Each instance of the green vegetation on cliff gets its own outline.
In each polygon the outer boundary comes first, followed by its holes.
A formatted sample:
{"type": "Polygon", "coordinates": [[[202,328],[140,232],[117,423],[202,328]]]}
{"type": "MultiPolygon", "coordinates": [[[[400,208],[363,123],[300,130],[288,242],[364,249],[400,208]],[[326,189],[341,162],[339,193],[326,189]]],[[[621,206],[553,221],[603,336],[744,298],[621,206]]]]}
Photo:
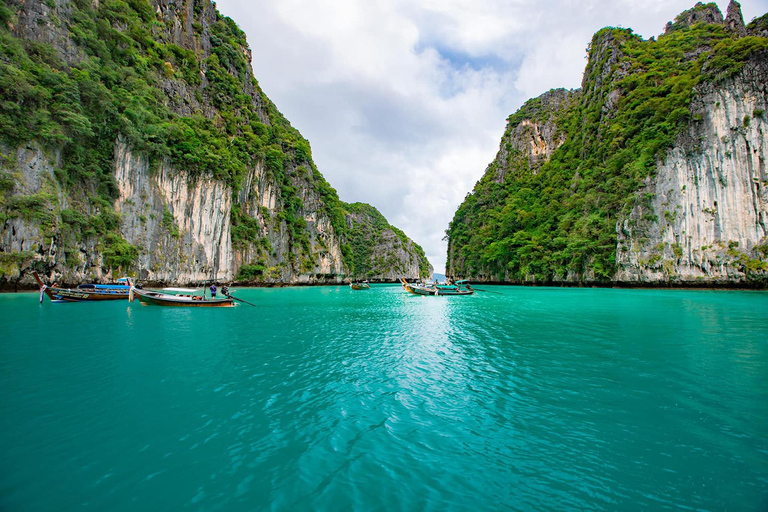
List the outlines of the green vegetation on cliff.
{"type": "MultiPolygon", "coordinates": [[[[0,27],[0,93],[3,99],[0,115],[0,137],[5,146],[12,149],[32,139],[62,152],[60,179],[73,197],[81,196],[74,207],[91,225],[95,210],[114,214],[111,204],[117,195],[113,158],[116,139],[124,136],[131,147],[148,155],[155,163],[167,157],[172,166],[195,173],[209,175],[231,184],[236,192],[247,169],[262,160],[281,188],[286,208],[282,214],[297,247],[306,248],[304,226],[295,211],[301,206],[287,170],[300,165],[313,166],[308,144],[258,88],[256,81],[248,75],[246,36],[231,19],[213,13],[213,22],[202,25],[203,3],[196,3],[195,38],[209,38],[210,56],[203,59],[195,52],[164,40],[166,26],[147,0],[106,0],[94,8],[91,1],[76,0],[69,19],[62,20],[51,14],[55,22],[64,26],[80,55],[71,62],[64,62],[55,48],[47,43],[14,37],[8,28],[16,22],[13,11],[4,10],[0,27]],[[170,80],[181,84],[195,99],[170,96],[162,89],[170,80]],[[178,115],[174,108],[179,101],[195,107],[190,115],[178,115]],[[204,116],[203,105],[216,107],[214,116],[204,116]],[[95,208],[90,199],[93,195],[107,203],[95,208]],[[248,94],[246,90],[254,90],[258,101],[248,94]]],[[[341,201],[317,172],[328,210],[333,210],[341,201]]],[[[122,244],[115,224],[106,231],[95,230],[108,246],[113,239],[122,244]]],[[[20,211],[11,204],[3,204],[11,216],[20,211]]],[[[344,228],[337,215],[337,228],[344,228]]]]}
{"type": "Polygon", "coordinates": [[[457,211],[447,231],[449,241],[448,274],[514,282],[563,280],[567,275],[606,281],[615,273],[616,221],[632,207],[643,181],[652,174],[677,137],[692,122],[690,104],[694,87],[703,81],[715,81],[739,72],[749,57],[768,50],[768,39],[760,37],[735,38],[723,25],[697,23],[690,26],[680,25],[657,40],[643,40],[629,29],[605,28],[593,37],[582,89],[573,95],[570,104],[556,111],[542,111],[539,98],[530,101],[509,118],[504,140],[523,119],[553,123],[565,140],[542,167],[530,170],[527,156],[508,145],[502,148],[508,167],[502,170],[497,157],[457,211]]]}
{"type": "MultiPolygon", "coordinates": [[[[347,208],[313,163],[309,144],[266,96],[251,73],[246,36],[231,19],[221,16],[209,1],[196,1],[190,11],[184,3],[156,5],[147,0],[75,0],[64,6],[51,2],[23,2],[11,0],[0,7],[0,143],[7,159],[4,168],[13,169],[14,150],[31,141],[60,156],[52,191],[32,197],[19,197],[13,174],[0,174],[0,215],[4,219],[24,216],[40,222],[47,240],[54,238],[75,261],[78,247],[87,239],[98,247],[107,266],[130,267],[142,248],[129,244],[119,233],[120,219],[113,206],[119,194],[114,174],[116,142],[123,139],[132,150],[147,156],[153,168],[162,161],[197,176],[213,177],[230,185],[236,196],[248,171],[262,163],[271,182],[279,192],[278,211],[269,219],[283,224],[300,271],[311,264],[312,256],[300,187],[309,186],[320,199],[320,208],[329,218],[336,235],[343,241],[358,234],[347,231],[347,208]],[[38,24],[55,37],[23,37],[36,32],[38,24]],[[67,209],[61,209],[55,191],[66,195],[67,209]],[[183,21],[185,33],[179,36],[173,21],[183,21]]],[[[236,204],[231,213],[233,247],[257,247],[263,253],[270,250],[257,221],[245,215],[236,204]]],[[[356,263],[349,243],[343,244],[343,262],[352,269],[356,263]]],[[[179,233],[168,212],[162,219],[170,234],[178,239],[179,233]]]]}
{"type": "MultiPolygon", "coordinates": [[[[349,214],[351,226],[348,230],[348,241],[351,252],[351,274],[356,278],[370,278],[380,275],[394,274],[399,275],[405,274],[405,269],[399,268],[399,259],[395,256],[394,251],[397,247],[404,248],[408,247],[409,239],[401,230],[389,224],[385,217],[373,206],[363,203],[344,204],[349,214]],[[381,236],[386,230],[394,234],[394,240],[388,243],[388,250],[381,250],[381,245],[387,243],[381,236]]],[[[423,250],[419,245],[412,243],[412,249],[415,253],[419,262],[419,276],[426,278],[430,275],[429,263],[423,250]]]]}

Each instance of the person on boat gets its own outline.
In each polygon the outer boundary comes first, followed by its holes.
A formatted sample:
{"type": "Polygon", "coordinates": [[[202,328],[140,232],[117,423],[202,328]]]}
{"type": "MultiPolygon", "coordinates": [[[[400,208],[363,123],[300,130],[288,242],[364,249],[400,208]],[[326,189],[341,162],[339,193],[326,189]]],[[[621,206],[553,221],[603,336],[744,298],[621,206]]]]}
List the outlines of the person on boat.
{"type": "Polygon", "coordinates": [[[210,286],[210,290],[212,299],[215,299],[216,297],[217,288],[215,284],[210,286]]]}
{"type": "Polygon", "coordinates": [[[226,285],[222,287],[222,293],[224,296],[228,296],[229,294],[229,289],[226,285]]]}

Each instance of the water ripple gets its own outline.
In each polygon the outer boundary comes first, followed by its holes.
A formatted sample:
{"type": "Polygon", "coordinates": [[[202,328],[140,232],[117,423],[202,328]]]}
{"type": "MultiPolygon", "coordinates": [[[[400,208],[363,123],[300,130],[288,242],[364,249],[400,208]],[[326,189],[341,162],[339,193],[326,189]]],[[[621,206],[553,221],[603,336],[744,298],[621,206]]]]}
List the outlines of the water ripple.
{"type": "Polygon", "coordinates": [[[0,429],[0,510],[22,509],[391,510],[721,509],[761,510],[768,473],[768,441],[763,428],[768,422],[768,331],[761,319],[768,304],[764,294],[739,293],[486,287],[493,292],[467,297],[414,297],[395,287],[376,286],[369,292],[352,292],[346,287],[241,290],[238,295],[260,306],[221,311],[181,311],[120,305],[38,306],[9,300],[0,311],[6,333],[0,346],[0,429]]]}

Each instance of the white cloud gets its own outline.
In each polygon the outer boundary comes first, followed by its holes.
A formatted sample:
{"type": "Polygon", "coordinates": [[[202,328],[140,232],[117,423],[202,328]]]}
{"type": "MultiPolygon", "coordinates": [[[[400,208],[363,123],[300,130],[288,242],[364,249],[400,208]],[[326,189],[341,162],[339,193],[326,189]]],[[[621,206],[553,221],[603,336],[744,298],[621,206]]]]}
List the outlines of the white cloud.
{"type": "MultiPolygon", "coordinates": [[[[694,5],[696,0],[316,0],[310,3],[305,0],[218,0],[217,7],[244,29],[253,52],[254,73],[266,94],[311,143],[317,166],[345,202],[368,201],[424,248],[438,273],[443,270],[447,248],[442,239],[454,212],[496,154],[506,118],[526,100],[555,87],[579,87],[591,34],[605,26],[625,26],[646,37],[661,34],[667,21],[694,5]]],[[[768,0],[742,1],[745,21],[768,11],[768,0]]],[[[717,2],[724,13],[727,1],[717,2]]]]}

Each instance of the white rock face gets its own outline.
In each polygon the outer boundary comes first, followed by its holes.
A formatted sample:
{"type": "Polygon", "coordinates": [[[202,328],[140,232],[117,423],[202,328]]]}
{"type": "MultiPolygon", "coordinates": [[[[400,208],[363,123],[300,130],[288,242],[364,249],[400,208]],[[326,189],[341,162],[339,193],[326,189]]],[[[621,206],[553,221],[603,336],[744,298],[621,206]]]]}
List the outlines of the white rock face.
{"type": "Polygon", "coordinates": [[[500,147],[495,159],[496,167],[494,181],[504,183],[506,174],[509,169],[515,168],[524,162],[535,175],[544,163],[549,160],[555,150],[563,144],[565,137],[558,129],[554,118],[556,113],[567,107],[574,97],[575,92],[564,89],[553,89],[541,95],[538,99],[540,103],[538,107],[530,107],[529,115],[535,118],[539,117],[538,110],[542,109],[548,114],[542,119],[524,119],[515,125],[508,124],[501,141],[500,147]],[[515,158],[522,158],[516,162],[510,160],[515,158]]]}
{"type": "Polygon", "coordinates": [[[258,221],[261,229],[260,235],[264,242],[260,245],[235,248],[235,265],[238,269],[242,264],[261,264],[269,269],[263,280],[274,283],[287,282],[299,284],[310,284],[320,282],[341,282],[341,275],[345,274],[340,243],[328,217],[322,211],[322,202],[312,188],[310,172],[291,170],[292,182],[303,204],[300,213],[305,222],[309,243],[309,254],[298,257],[293,249],[286,224],[278,218],[282,205],[279,189],[268,176],[262,163],[248,172],[238,196],[238,202],[243,212],[249,217],[258,221]]]}
{"type": "MultiPolygon", "coordinates": [[[[47,269],[53,267],[49,277],[51,281],[73,282],[112,280],[110,270],[104,271],[103,257],[97,249],[99,242],[95,237],[84,237],[76,247],[70,247],[68,254],[64,249],[62,228],[66,228],[60,216],[60,211],[70,207],[70,199],[85,204],[89,203],[85,197],[69,197],[58,181],[55,170],[61,166],[61,153],[56,150],[45,151],[34,142],[13,150],[2,149],[4,154],[9,154],[14,157],[3,162],[2,172],[12,177],[14,181],[13,189],[9,193],[12,200],[32,201],[36,206],[23,208],[33,214],[12,216],[0,224],[0,252],[32,255],[46,260],[48,264],[37,269],[42,274],[48,274],[47,269]]],[[[36,282],[27,271],[19,284],[36,287],[36,282]]],[[[4,276],[11,279],[17,278],[21,275],[17,273],[4,276]]],[[[98,207],[90,207],[93,213],[98,215],[98,207]]],[[[21,266],[28,270],[30,261],[21,266]]]]}
{"type": "MultiPolygon", "coordinates": [[[[30,144],[10,151],[3,146],[1,154],[13,157],[1,161],[0,172],[13,180],[14,186],[5,193],[15,198],[29,201],[34,199],[36,207],[25,209],[36,214],[13,216],[0,220],[0,252],[11,254],[43,254],[52,264],[64,269],[68,278],[78,270],[66,267],[66,256],[60,248],[58,239],[54,236],[56,231],[58,203],[67,200],[55,177],[54,170],[59,164],[61,156],[56,150],[47,154],[37,145],[30,144]]],[[[18,279],[21,274],[19,265],[4,269],[5,277],[9,279],[18,279]]],[[[29,286],[35,283],[30,275],[28,279],[29,286]]]]}
{"type": "Polygon", "coordinates": [[[766,119],[766,85],[763,65],[750,65],[736,78],[702,90],[692,105],[693,120],[690,134],[668,153],[666,161],[659,165],[656,177],[648,180],[630,216],[617,224],[618,245],[617,249],[618,281],[641,283],[658,281],[720,283],[741,282],[755,275],[755,269],[766,257],[754,248],[767,243],[768,199],[766,165],[768,154],[768,123],[766,119]]]}
{"type": "Polygon", "coordinates": [[[121,232],[128,242],[140,248],[139,279],[159,282],[190,283],[208,280],[229,281],[235,279],[239,268],[245,264],[261,264],[269,270],[262,278],[265,282],[308,284],[328,279],[342,279],[336,275],[345,273],[339,241],[327,216],[322,214],[320,200],[308,187],[296,182],[304,206],[303,211],[310,242],[309,254],[299,258],[291,244],[285,223],[277,217],[282,205],[275,185],[267,176],[261,164],[250,170],[237,197],[238,205],[244,214],[258,222],[263,244],[248,244],[234,248],[231,235],[232,189],[223,182],[204,177],[196,177],[161,162],[157,170],[151,170],[145,157],[135,153],[122,141],[118,140],[115,151],[115,175],[121,193],[115,208],[121,215],[121,232]]]}
{"type": "MultiPolygon", "coordinates": [[[[13,195],[29,197],[41,194],[51,194],[56,200],[61,195],[61,191],[55,179],[54,168],[60,157],[58,153],[47,157],[40,148],[35,145],[15,149],[13,166],[7,167],[3,166],[2,170],[15,178],[13,195]]],[[[3,250],[17,252],[46,250],[55,256],[55,241],[51,240],[52,244],[48,247],[42,247],[41,241],[43,237],[39,221],[32,218],[17,217],[7,219],[0,234],[3,250]]],[[[3,154],[9,153],[3,147],[3,154]]]]}
{"type": "MultiPolygon", "coordinates": [[[[139,249],[138,280],[159,283],[193,284],[211,280],[223,282],[235,280],[242,265],[254,265],[264,270],[257,278],[259,282],[296,284],[341,283],[349,273],[343,262],[340,238],[334,229],[313,179],[320,179],[302,168],[285,169],[302,205],[296,213],[304,219],[303,240],[293,240],[283,214],[284,206],[280,191],[261,163],[249,170],[235,199],[230,186],[223,182],[177,169],[163,161],[153,169],[145,155],[133,151],[122,138],[117,139],[114,152],[114,174],[120,195],[113,206],[120,217],[119,233],[126,241],[139,249]],[[233,211],[235,207],[258,228],[254,239],[233,244],[233,211]]],[[[5,219],[0,236],[0,249],[4,252],[26,255],[54,281],[73,283],[88,281],[109,281],[115,278],[104,265],[103,242],[98,236],[76,236],[63,225],[61,212],[69,207],[80,212],[85,206],[91,215],[99,215],[98,206],[91,206],[85,190],[73,195],[61,188],[54,170],[61,165],[59,153],[44,152],[35,144],[15,150],[13,161],[7,160],[1,172],[13,177],[14,185],[8,194],[13,198],[40,199],[44,206],[37,206],[35,216],[16,216],[5,219]]],[[[386,258],[393,271],[377,277],[383,279],[419,276],[418,258],[412,247],[401,247],[398,239],[376,245],[377,257],[386,258]]],[[[34,286],[33,278],[21,268],[21,285],[34,286]]],[[[20,278],[17,273],[6,278],[20,278]]]]}
{"type": "Polygon", "coordinates": [[[148,162],[143,156],[132,153],[123,141],[118,140],[115,149],[115,176],[119,185],[120,196],[115,206],[121,217],[121,231],[128,242],[140,247],[139,278],[154,281],[182,283],[212,279],[226,281],[234,277],[233,256],[230,233],[231,189],[221,182],[202,177],[197,179],[162,162],[155,172],[150,171],[148,162]]]}
{"type": "MultiPolygon", "coordinates": [[[[373,248],[372,266],[375,268],[386,268],[389,269],[381,274],[384,279],[396,280],[401,276],[418,277],[420,272],[419,259],[414,250],[410,241],[404,242],[400,239],[394,231],[387,229],[381,233],[373,248]],[[380,261],[388,258],[393,262],[389,264],[380,261]]],[[[430,266],[430,275],[434,269],[430,266]]]]}

